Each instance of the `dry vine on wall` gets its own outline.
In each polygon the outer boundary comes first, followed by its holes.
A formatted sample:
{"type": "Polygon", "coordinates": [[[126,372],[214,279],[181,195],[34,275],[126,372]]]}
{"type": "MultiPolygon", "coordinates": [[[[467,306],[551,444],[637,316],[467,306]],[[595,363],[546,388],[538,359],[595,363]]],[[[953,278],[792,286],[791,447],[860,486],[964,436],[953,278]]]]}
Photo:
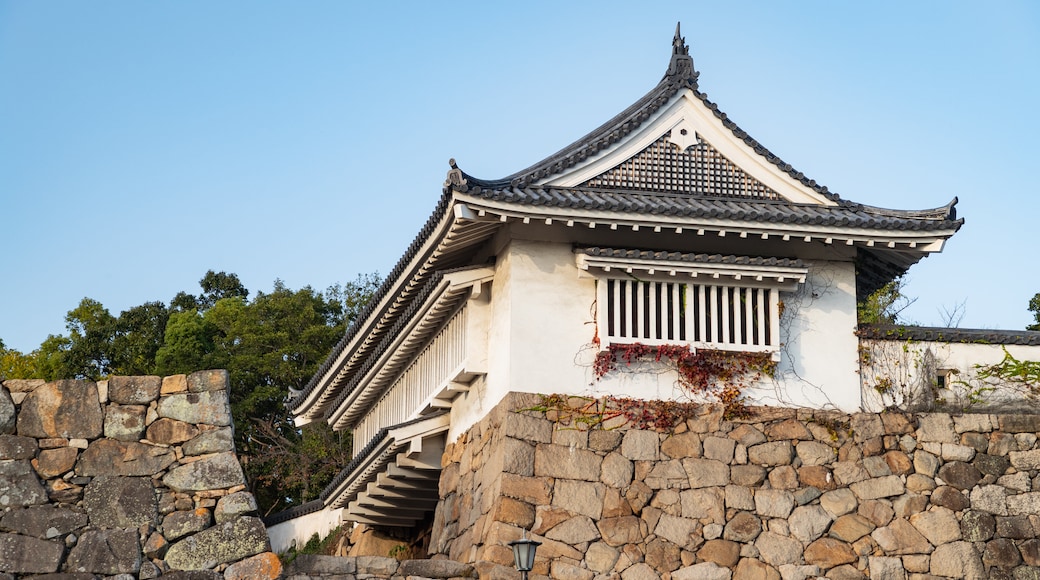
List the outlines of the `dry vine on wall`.
{"type": "Polygon", "coordinates": [[[777,366],[770,353],[701,349],[691,350],[687,345],[667,345],[651,346],[636,343],[632,344],[612,344],[597,354],[593,365],[594,378],[598,380],[615,371],[644,361],[664,362],[674,366],[680,387],[693,396],[721,403],[724,407],[727,417],[746,416],[747,410],[744,394],[746,389],[766,376],[773,377],[777,366]]]}

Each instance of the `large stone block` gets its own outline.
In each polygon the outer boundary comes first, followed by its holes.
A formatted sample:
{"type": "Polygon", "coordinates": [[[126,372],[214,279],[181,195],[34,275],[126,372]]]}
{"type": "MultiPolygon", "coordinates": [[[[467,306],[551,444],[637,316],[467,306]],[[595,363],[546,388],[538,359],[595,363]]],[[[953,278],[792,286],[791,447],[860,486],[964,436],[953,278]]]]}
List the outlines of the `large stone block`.
{"type": "Polygon", "coordinates": [[[961,490],[967,490],[971,489],[981,480],[982,476],[981,472],[974,466],[970,464],[958,461],[950,461],[938,469],[938,477],[951,486],[961,490]]]}
{"type": "Polygon", "coordinates": [[[789,564],[797,564],[802,562],[803,546],[799,541],[790,537],[767,531],[759,535],[754,544],[760,554],[761,560],[774,567],[789,564]]]}
{"type": "Polygon", "coordinates": [[[713,562],[702,562],[679,569],[671,573],[671,580],[731,580],[732,573],[728,568],[722,567],[713,562]]]}
{"type": "Polygon", "coordinates": [[[821,536],[831,524],[832,519],[829,513],[820,506],[815,504],[796,507],[792,512],[788,521],[791,534],[805,544],[812,542],[821,536]]]}
{"type": "Polygon", "coordinates": [[[244,484],[245,480],[242,469],[235,454],[229,452],[216,454],[172,469],[163,478],[163,483],[176,491],[194,491],[224,489],[244,484]]]}
{"type": "Polygon", "coordinates": [[[0,521],[0,528],[20,534],[45,539],[51,539],[79,529],[87,525],[88,519],[87,514],[64,508],[60,508],[49,505],[42,505],[23,509],[17,509],[7,512],[0,521]]]}
{"type": "Polygon", "coordinates": [[[910,516],[909,521],[934,546],[962,539],[958,520],[954,512],[946,508],[936,507],[929,511],[921,512],[910,516]]]}
{"type": "Polygon", "coordinates": [[[397,574],[404,577],[441,578],[462,578],[474,576],[474,570],[472,565],[448,560],[417,559],[401,561],[397,574]]]}
{"type": "Polygon", "coordinates": [[[805,550],[804,556],[806,563],[824,568],[830,568],[844,564],[848,564],[857,561],[858,557],[849,544],[830,537],[819,539],[811,543],[805,550]]]}
{"type": "Polygon", "coordinates": [[[850,488],[860,500],[864,500],[877,499],[901,495],[906,491],[903,483],[899,476],[892,475],[882,477],[878,477],[850,484],[850,488]]]}
{"type": "Polygon", "coordinates": [[[217,523],[221,523],[245,515],[257,515],[258,507],[256,500],[252,493],[244,491],[240,491],[223,497],[218,501],[214,511],[214,517],[217,523]]]}
{"type": "MultiPolygon", "coordinates": [[[[661,443],[661,452],[668,457],[674,459],[679,459],[689,457],[700,457],[702,450],[702,446],[700,435],[696,433],[688,432],[670,436],[661,443]]],[[[718,447],[723,448],[728,445],[730,452],[730,457],[732,457],[732,449],[735,442],[730,439],[722,439],[723,445],[718,447]]]]}
{"type": "Polygon", "coordinates": [[[597,454],[589,450],[565,447],[548,444],[540,444],[536,447],[535,456],[535,476],[592,481],[600,480],[602,458],[597,454]]]}
{"type": "Polygon", "coordinates": [[[229,382],[229,373],[225,370],[219,369],[217,370],[205,370],[195,372],[187,376],[187,387],[190,392],[202,392],[227,390],[229,382]]]}
{"type": "Polygon", "coordinates": [[[36,439],[31,437],[25,437],[3,433],[0,437],[0,460],[11,460],[30,459],[34,458],[39,450],[39,447],[36,439]]]}
{"type": "Polygon", "coordinates": [[[37,505],[47,503],[48,499],[47,492],[34,473],[29,461],[19,460],[0,463],[0,507],[11,507],[37,505]]]}
{"type": "Polygon", "coordinates": [[[209,509],[200,507],[193,510],[175,511],[165,516],[162,523],[163,537],[172,542],[184,537],[201,531],[209,527],[213,520],[212,515],[209,509]]]}
{"type": "Polygon", "coordinates": [[[791,513],[794,507],[795,503],[794,497],[792,493],[786,490],[764,489],[759,489],[754,495],[756,509],[756,513],[761,516],[769,518],[787,518],[791,513]]]}
{"type": "Polygon", "coordinates": [[[76,469],[79,476],[101,476],[105,475],[126,476],[150,476],[162,471],[175,461],[175,455],[171,449],[133,442],[126,442],[109,439],[100,439],[92,442],[80,456],[76,469]]]}
{"type": "Polygon", "coordinates": [[[577,514],[585,515],[594,519],[600,519],[605,495],[605,486],[600,483],[593,483],[565,480],[556,481],[552,505],[555,507],[565,509],[577,514]]]}
{"type": "Polygon", "coordinates": [[[126,477],[100,476],[95,478],[85,487],[83,503],[92,525],[101,528],[135,528],[147,524],[154,525],[158,523],[157,504],[154,487],[150,478],[144,477],[126,477]]]}
{"type": "Polygon", "coordinates": [[[683,518],[708,519],[717,524],[725,525],[725,489],[717,488],[707,488],[687,490],[681,493],[681,511],[683,518]]]}
{"type": "Polygon", "coordinates": [[[548,505],[551,500],[552,487],[548,479],[537,477],[524,477],[511,474],[502,474],[500,493],[504,496],[520,500],[535,505],[548,505]]]}
{"type": "Polygon", "coordinates": [[[172,545],[167,552],[165,561],[173,570],[202,570],[211,569],[221,564],[233,562],[265,552],[270,551],[266,529],[258,518],[243,517],[199,532],[172,545]]]}
{"type": "Polygon", "coordinates": [[[61,562],[65,547],[63,542],[59,540],[43,540],[36,538],[14,534],[0,533],[0,569],[9,573],[28,574],[44,574],[56,572],[61,562]]]}
{"type": "Polygon", "coordinates": [[[139,441],[145,432],[147,407],[142,405],[127,405],[111,404],[107,406],[104,424],[104,436],[111,438],[126,441],[139,441]]]}
{"type": "Polygon", "coordinates": [[[192,392],[184,394],[176,394],[163,397],[159,400],[157,412],[159,416],[194,424],[204,424],[220,426],[230,426],[231,422],[228,393],[223,390],[214,391],[192,392]]]}
{"type": "Polygon", "coordinates": [[[840,517],[830,526],[829,533],[830,536],[847,543],[852,543],[872,532],[876,527],[868,518],[858,514],[847,514],[840,517]]]}
{"type": "Polygon", "coordinates": [[[0,387],[0,434],[13,434],[16,429],[17,412],[15,404],[10,393],[6,388],[0,387]]]}
{"type": "Polygon", "coordinates": [[[683,549],[689,549],[695,546],[693,535],[698,530],[698,523],[695,519],[672,516],[666,514],[661,516],[653,532],[656,535],[667,540],[683,549]]]}
{"type": "Polygon", "coordinates": [[[894,519],[889,526],[876,528],[870,535],[884,551],[891,555],[920,554],[930,553],[933,547],[921,533],[906,520],[902,519],[894,519]]]}
{"type": "Polygon", "coordinates": [[[657,460],[659,457],[660,445],[660,436],[655,431],[633,430],[626,432],[621,445],[621,454],[632,460],[657,460]]]}
{"type": "Polygon", "coordinates": [[[632,482],[634,474],[634,465],[632,461],[618,453],[609,453],[603,459],[601,466],[601,479],[604,484],[619,489],[624,489],[629,486],[632,482]]]}
{"type": "Polygon", "coordinates": [[[137,529],[113,529],[109,530],[87,530],[70,552],[65,567],[71,572],[79,572],[110,575],[123,574],[135,574],[141,569],[142,555],[137,529]]]}
{"type": "Polygon", "coordinates": [[[275,580],[282,577],[283,566],[277,555],[271,552],[265,552],[237,562],[226,568],[223,576],[224,580],[275,580]]]}
{"type": "Polygon", "coordinates": [[[817,441],[800,441],[796,446],[796,453],[804,466],[821,466],[829,463],[835,460],[837,456],[836,450],[832,447],[817,441]]]}
{"type": "Polygon", "coordinates": [[[706,459],[688,458],[682,460],[682,465],[686,473],[691,488],[697,488],[723,486],[730,484],[730,466],[718,460],[706,459]]]}
{"type": "MultiPolygon", "coordinates": [[[[627,544],[641,542],[644,536],[642,529],[643,522],[640,518],[633,516],[623,516],[625,517],[611,518],[600,520],[597,525],[604,542],[613,547],[617,547],[627,544]]],[[[659,531],[657,535],[662,535],[659,531]]]]}
{"type": "Polygon", "coordinates": [[[189,456],[193,456],[230,451],[234,451],[234,442],[232,429],[229,426],[224,428],[216,429],[205,431],[182,445],[182,450],[185,455],[189,456]]]}
{"type": "Polygon", "coordinates": [[[39,438],[58,437],[72,439],[94,439],[102,434],[104,416],[99,400],[97,385],[91,381],[75,380],[64,380],[45,384],[34,390],[23,400],[17,421],[17,431],[19,435],[39,438]]]}
{"type": "Polygon", "coordinates": [[[545,534],[545,537],[568,544],[573,545],[579,544],[583,542],[590,542],[600,538],[600,534],[592,519],[586,516],[572,517],[554,527],[545,534]]]}
{"type": "Polygon", "coordinates": [[[748,461],[753,464],[759,465],[770,466],[787,465],[791,463],[794,455],[794,448],[791,441],[773,441],[752,446],[748,448],[748,461]]]}
{"type": "Polygon", "coordinates": [[[964,579],[965,580],[983,580],[986,575],[979,555],[972,544],[964,541],[938,546],[932,555],[930,571],[933,575],[964,579]]]}
{"type": "Polygon", "coordinates": [[[74,466],[78,457],[79,450],[72,447],[59,447],[59,448],[40,450],[38,458],[33,461],[33,466],[42,478],[48,479],[60,476],[70,471],[74,466]]]}
{"type": "Polygon", "coordinates": [[[108,381],[108,390],[109,400],[115,403],[123,405],[146,405],[158,398],[162,381],[159,376],[111,376],[108,381]]]}
{"type": "Polygon", "coordinates": [[[163,445],[173,445],[185,442],[191,440],[199,435],[199,429],[194,425],[178,420],[167,418],[161,418],[148,425],[146,435],[148,440],[155,443],[163,445]]]}

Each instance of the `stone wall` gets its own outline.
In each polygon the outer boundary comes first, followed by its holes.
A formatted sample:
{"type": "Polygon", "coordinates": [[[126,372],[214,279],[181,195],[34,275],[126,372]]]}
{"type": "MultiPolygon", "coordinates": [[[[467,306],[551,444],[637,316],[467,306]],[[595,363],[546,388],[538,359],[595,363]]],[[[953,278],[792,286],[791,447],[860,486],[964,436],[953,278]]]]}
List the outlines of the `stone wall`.
{"type": "Polygon", "coordinates": [[[185,376],[114,377],[104,382],[70,380],[47,383],[41,380],[7,380],[0,387],[0,549],[0,579],[64,572],[63,578],[115,577],[144,579],[157,577],[203,579],[274,578],[282,572],[277,556],[270,552],[266,531],[256,513],[256,501],[245,489],[243,472],[235,454],[226,371],[204,371],[185,376]]]}
{"type": "Polygon", "coordinates": [[[534,576],[579,580],[712,579],[893,578],[1040,578],[1040,448],[1037,444],[1040,415],[856,414],[758,407],[747,420],[723,420],[719,407],[704,407],[669,433],[631,428],[617,419],[594,431],[565,427],[539,411],[513,411],[538,406],[538,396],[513,394],[446,450],[431,550],[437,555],[473,565],[482,578],[517,578],[508,544],[528,528],[541,544],[534,576]]]}

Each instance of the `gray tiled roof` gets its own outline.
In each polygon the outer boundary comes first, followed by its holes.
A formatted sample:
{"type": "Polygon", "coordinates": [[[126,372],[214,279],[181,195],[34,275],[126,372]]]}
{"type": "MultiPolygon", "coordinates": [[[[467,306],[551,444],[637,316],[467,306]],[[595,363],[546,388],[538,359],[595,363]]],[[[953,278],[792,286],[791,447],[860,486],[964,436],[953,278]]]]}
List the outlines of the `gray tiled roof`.
{"type": "Polygon", "coordinates": [[[587,248],[579,248],[579,252],[588,256],[680,262],[685,262],[703,264],[728,264],[750,266],[771,266],[800,268],[804,266],[801,260],[796,259],[769,257],[757,257],[730,255],[660,251],[604,248],[600,247],[591,247],[587,248]]]}
{"type": "Polygon", "coordinates": [[[508,187],[524,188],[537,181],[559,173],[580,163],[606,149],[634,131],[681,90],[690,89],[733,135],[771,163],[810,189],[834,201],[839,201],[840,197],[793,168],[754,139],[732,121],[698,87],[699,74],[695,69],[686,44],[677,27],[673,43],[673,53],[666,73],[658,85],[628,108],[577,141],[532,166],[501,179],[484,180],[462,173],[468,183],[482,188],[501,189],[508,187]]]}
{"type": "Polygon", "coordinates": [[[797,204],[785,202],[624,191],[614,191],[566,188],[507,188],[502,189],[471,189],[468,194],[482,199],[526,205],[557,208],[628,212],[653,215],[742,220],[748,222],[866,228],[880,230],[915,231],[958,230],[964,219],[956,219],[955,200],[944,207],[921,211],[886,210],[845,201],[836,206],[797,204]]]}
{"type": "Polygon", "coordinates": [[[962,343],[1008,345],[1028,345],[1033,346],[1040,345],[1040,332],[1032,331],[998,330],[988,329],[972,329],[895,325],[860,325],[858,332],[859,337],[886,340],[903,340],[926,341],[949,343],[962,343]]]}
{"type": "MultiPolygon", "coordinates": [[[[783,216],[781,211],[774,211],[770,217],[797,220],[848,220],[873,228],[872,220],[879,222],[878,228],[910,230],[930,229],[931,225],[909,220],[944,220],[953,223],[938,225],[940,229],[959,228],[963,221],[956,218],[956,198],[944,207],[920,212],[877,208],[847,201],[798,171],[768,150],[739,127],[698,89],[698,75],[678,26],[673,41],[673,54],[666,74],[654,89],[616,116],[577,141],[532,166],[504,178],[488,180],[476,178],[459,169],[453,159],[445,189],[469,193],[476,191],[487,197],[489,191],[495,196],[519,203],[557,205],[563,207],[578,207],[599,195],[612,198],[623,204],[618,210],[639,211],[641,206],[640,196],[628,193],[631,203],[619,199],[626,194],[619,192],[541,189],[531,187],[535,182],[560,173],[596,155],[634,131],[682,89],[690,89],[734,136],[768,161],[808,188],[851,211],[851,213],[812,216],[809,209],[794,210],[783,216]]],[[[667,214],[669,209],[682,204],[678,201],[659,200],[649,203],[648,208],[667,214]]],[[[736,209],[736,219],[742,219],[740,209],[736,209]]],[[[828,208],[818,208],[821,214],[828,208]]],[[[809,221],[796,221],[792,223],[809,223],[809,221]]]]}

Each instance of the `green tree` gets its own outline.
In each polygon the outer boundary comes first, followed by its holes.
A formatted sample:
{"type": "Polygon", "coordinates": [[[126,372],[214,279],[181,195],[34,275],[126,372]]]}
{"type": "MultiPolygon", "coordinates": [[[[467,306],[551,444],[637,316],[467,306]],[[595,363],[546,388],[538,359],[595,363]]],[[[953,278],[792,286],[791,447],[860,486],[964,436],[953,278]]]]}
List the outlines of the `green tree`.
{"type": "Polygon", "coordinates": [[[1028,310],[1034,313],[1035,323],[1031,324],[1026,327],[1027,330],[1036,331],[1040,331],[1040,293],[1036,293],[1029,301],[1028,310]]]}
{"type": "Polygon", "coordinates": [[[239,298],[246,299],[249,294],[249,290],[245,288],[236,274],[209,270],[200,281],[203,292],[198,298],[199,308],[204,309],[212,307],[216,302],[224,298],[239,298]]]}
{"type": "Polygon", "coordinates": [[[110,367],[112,374],[128,376],[133,375],[144,375],[154,373],[156,364],[156,354],[164,343],[166,329],[170,313],[163,302],[155,301],[145,303],[122,312],[116,321],[111,346],[112,359],[110,367]]]}
{"type": "Polygon", "coordinates": [[[857,319],[860,324],[898,324],[903,322],[900,318],[900,314],[908,307],[915,302],[916,298],[908,298],[903,292],[905,284],[904,278],[896,278],[863,299],[857,305],[857,319]]]}
{"type": "Polygon", "coordinates": [[[100,302],[86,297],[66,317],[67,335],[50,336],[30,356],[6,349],[0,342],[0,376],[11,378],[89,378],[95,380],[111,375],[169,375],[219,368],[230,371],[230,397],[235,424],[236,447],[261,508],[267,513],[312,499],[350,458],[349,434],[333,434],[325,423],[298,430],[293,424],[284,404],[291,389],[302,389],[347,328],[356,318],[381,283],[377,274],[362,275],[342,286],[334,285],[321,294],[308,286],[294,292],[278,279],[270,293],[259,292],[252,300],[237,275],[209,270],[199,283],[203,291],[197,296],[180,291],[167,306],[161,302],[149,302],[127,309],[115,318],[100,302]]]}
{"type": "Polygon", "coordinates": [[[156,351],[155,364],[155,374],[162,375],[186,374],[198,370],[204,370],[210,368],[209,360],[214,350],[214,338],[218,331],[215,325],[204,318],[197,309],[193,308],[189,310],[171,313],[166,326],[163,345],[156,351]]]}
{"type": "Polygon", "coordinates": [[[9,379],[23,379],[36,378],[38,375],[36,367],[36,357],[31,353],[27,355],[17,350],[7,348],[0,338],[0,380],[9,379]]]}
{"type": "Polygon", "coordinates": [[[93,380],[98,380],[112,373],[113,345],[117,321],[101,303],[90,298],[84,298],[76,308],[68,312],[65,319],[69,335],[66,340],[53,340],[49,337],[44,346],[51,344],[60,355],[55,357],[54,361],[56,368],[54,368],[60,378],[87,378],[93,380]]]}

